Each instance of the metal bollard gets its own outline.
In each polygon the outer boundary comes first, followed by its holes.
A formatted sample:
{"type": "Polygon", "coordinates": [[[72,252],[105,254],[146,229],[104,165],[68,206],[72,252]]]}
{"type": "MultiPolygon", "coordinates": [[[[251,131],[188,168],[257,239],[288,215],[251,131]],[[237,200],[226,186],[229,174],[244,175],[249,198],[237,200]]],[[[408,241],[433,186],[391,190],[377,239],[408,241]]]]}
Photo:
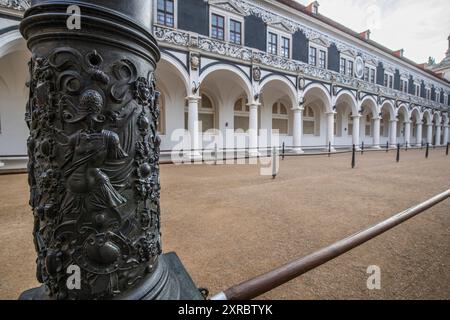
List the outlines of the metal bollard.
{"type": "Polygon", "coordinates": [[[361,155],[365,154],[364,153],[364,142],[362,142],[361,149],[361,155]]]}
{"type": "Polygon", "coordinates": [[[328,147],[328,157],[332,156],[331,155],[331,142],[329,142],[328,147]]]}
{"type": "Polygon", "coordinates": [[[390,152],[389,151],[389,142],[387,142],[386,145],[386,153],[390,152]]]}
{"type": "Polygon", "coordinates": [[[405,151],[408,151],[408,142],[406,142],[405,151]]]}
{"type": "Polygon", "coordinates": [[[429,143],[427,143],[426,146],[426,158],[430,157],[429,156],[429,143]]]}
{"type": "Polygon", "coordinates": [[[449,147],[450,143],[447,143],[446,150],[446,156],[450,155],[449,154],[449,147]]]}
{"type": "Polygon", "coordinates": [[[352,160],[351,164],[353,170],[354,169],[356,164],[356,147],[357,146],[353,145],[352,152],[352,160]]]}
{"type": "Polygon", "coordinates": [[[214,165],[217,165],[218,161],[218,147],[217,143],[215,143],[215,147],[214,150],[215,154],[215,158],[214,165]]]}
{"type": "Polygon", "coordinates": [[[285,158],[285,142],[283,142],[282,149],[282,160],[286,159],[285,158]]]}
{"type": "Polygon", "coordinates": [[[399,162],[400,160],[400,149],[401,147],[399,142],[397,146],[397,151],[396,162],[399,162]]]}
{"type": "Polygon", "coordinates": [[[272,154],[272,178],[275,179],[277,175],[277,154],[276,147],[273,147],[272,154]]]}

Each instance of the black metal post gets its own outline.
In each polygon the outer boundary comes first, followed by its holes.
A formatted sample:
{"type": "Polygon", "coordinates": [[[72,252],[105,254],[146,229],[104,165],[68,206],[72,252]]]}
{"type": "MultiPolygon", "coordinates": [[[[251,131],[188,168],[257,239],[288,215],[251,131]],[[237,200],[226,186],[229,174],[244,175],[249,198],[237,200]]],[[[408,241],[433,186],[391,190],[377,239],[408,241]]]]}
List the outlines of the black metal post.
{"type": "Polygon", "coordinates": [[[426,146],[426,158],[430,157],[429,156],[429,143],[427,143],[426,146]]]}
{"type": "Polygon", "coordinates": [[[354,169],[356,164],[356,145],[353,145],[352,150],[352,160],[351,164],[353,170],[354,169]]]}
{"type": "Polygon", "coordinates": [[[29,164],[30,203],[34,217],[34,242],[37,253],[37,278],[44,286],[24,292],[20,299],[33,300],[119,299],[130,300],[175,299],[203,299],[175,254],[162,255],[160,231],[160,198],[159,167],[160,139],[157,133],[157,123],[160,111],[155,78],[155,67],[160,58],[160,52],[156,41],[150,32],[152,1],[144,0],[111,1],[101,0],[32,0],[32,6],[25,14],[19,28],[31,51],[29,94],[26,118],[30,131],[28,142],[29,164]],[[72,4],[81,15],[70,16],[68,9],[72,4]]]}
{"type": "Polygon", "coordinates": [[[365,154],[364,153],[364,142],[362,142],[361,149],[361,155],[365,154]]]}
{"type": "Polygon", "coordinates": [[[446,156],[450,155],[449,154],[449,147],[450,143],[447,143],[446,150],[446,156]]]}
{"type": "Polygon", "coordinates": [[[401,147],[399,142],[397,146],[397,150],[396,161],[399,162],[400,160],[400,149],[401,147]]]}
{"type": "Polygon", "coordinates": [[[331,142],[329,142],[328,147],[328,157],[332,156],[331,155],[331,142]]]}
{"type": "Polygon", "coordinates": [[[408,143],[406,140],[405,151],[408,151],[408,143]]]}
{"type": "Polygon", "coordinates": [[[286,159],[285,158],[285,142],[283,142],[282,149],[282,160],[286,159]]]}
{"type": "Polygon", "coordinates": [[[386,153],[390,152],[389,151],[389,142],[387,142],[386,145],[386,153]]]}

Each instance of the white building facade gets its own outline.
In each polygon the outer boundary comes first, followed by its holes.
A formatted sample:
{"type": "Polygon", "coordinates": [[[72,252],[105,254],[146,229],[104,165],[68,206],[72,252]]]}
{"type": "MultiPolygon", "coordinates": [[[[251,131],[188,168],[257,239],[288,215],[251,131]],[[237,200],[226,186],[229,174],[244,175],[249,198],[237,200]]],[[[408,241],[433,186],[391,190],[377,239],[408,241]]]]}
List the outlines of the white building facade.
{"type": "MultiPolygon", "coordinates": [[[[375,148],[400,143],[414,146],[429,143],[433,145],[446,145],[449,140],[450,83],[431,72],[421,69],[398,53],[389,50],[369,39],[369,32],[357,34],[319,14],[317,1],[306,7],[289,0],[152,0],[154,4],[152,17],[153,33],[160,45],[162,57],[157,69],[157,83],[160,93],[161,118],[159,128],[162,141],[161,150],[171,150],[179,144],[179,130],[186,129],[185,138],[189,143],[187,149],[208,149],[216,142],[220,149],[236,145],[236,139],[242,142],[238,145],[253,150],[283,143],[293,152],[300,153],[307,149],[340,148],[363,144],[375,148]],[[279,133],[279,141],[272,141],[271,131],[279,133]]],[[[27,97],[25,84],[27,76],[26,64],[29,57],[17,28],[20,15],[27,2],[0,0],[3,5],[0,17],[0,91],[1,95],[0,118],[0,160],[16,156],[26,156],[27,129],[23,120],[27,97]],[[11,8],[5,8],[5,3],[9,3],[11,8]]]]}

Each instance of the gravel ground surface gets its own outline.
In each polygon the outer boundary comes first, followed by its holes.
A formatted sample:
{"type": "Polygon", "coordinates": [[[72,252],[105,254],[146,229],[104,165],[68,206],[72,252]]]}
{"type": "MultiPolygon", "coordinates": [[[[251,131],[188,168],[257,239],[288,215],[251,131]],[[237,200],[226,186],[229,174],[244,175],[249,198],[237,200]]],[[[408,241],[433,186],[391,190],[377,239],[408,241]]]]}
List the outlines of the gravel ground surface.
{"type": "MultiPolygon", "coordinates": [[[[395,152],[373,152],[357,157],[357,169],[350,170],[350,154],[293,158],[282,161],[279,175],[275,180],[259,174],[259,167],[254,165],[207,166],[203,165],[161,166],[163,248],[165,252],[176,251],[198,286],[209,288],[213,294],[230,286],[312,252],[406,209],[450,188],[450,157],[445,157],[442,149],[430,151],[430,158],[426,161],[422,150],[402,152],[401,163],[395,163],[395,152]]],[[[261,297],[263,299],[450,299],[450,199],[352,251],[261,297]],[[366,268],[374,264],[381,268],[381,290],[369,291],[366,286],[367,277],[366,268]]],[[[28,191],[26,175],[0,175],[0,299],[15,299],[23,290],[38,285],[34,279],[35,254],[31,238],[32,218],[28,204],[28,191]]]]}

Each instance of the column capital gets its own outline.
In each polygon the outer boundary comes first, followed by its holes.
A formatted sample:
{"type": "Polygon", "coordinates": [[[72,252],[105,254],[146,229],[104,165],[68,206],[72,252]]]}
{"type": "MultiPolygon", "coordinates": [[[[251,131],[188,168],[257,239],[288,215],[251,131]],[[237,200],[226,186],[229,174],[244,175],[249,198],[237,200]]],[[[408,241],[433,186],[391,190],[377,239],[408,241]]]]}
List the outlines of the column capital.
{"type": "Polygon", "coordinates": [[[306,109],[302,106],[296,106],[290,109],[295,112],[303,111],[306,109]]]}
{"type": "Polygon", "coordinates": [[[252,102],[247,104],[247,106],[251,107],[249,108],[252,109],[256,109],[261,106],[261,103],[254,101],[252,102]]]}
{"type": "Polygon", "coordinates": [[[399,121],[397,119],[393,119],[388,121],[391,123],[395,122],[395,123],[399,121]]]}
{"type": "Polygon", "coordinates": [[[351,118],[354,119],[359,119],[363,117],[360,115],[352,115],[351,118]]]}
{"type": "Polygon", "coordinates": [[[382,120],[382,117],[376,116],[378,117],[373,117],[372,120],[382,120]]]}
{"type": "Polygon", "coordinates": [[[334,115],[338,113],[334,111],[328,111],[330,112],[325,112],[325,114],[330,115],[334,115]]]}
{"type": "Polygon", "coordinates": [[[185,98],[185,99],[189,101],[190,102],[197,102],[201,100],[201,96],[197,95],[190,95],[185,98]]]}

